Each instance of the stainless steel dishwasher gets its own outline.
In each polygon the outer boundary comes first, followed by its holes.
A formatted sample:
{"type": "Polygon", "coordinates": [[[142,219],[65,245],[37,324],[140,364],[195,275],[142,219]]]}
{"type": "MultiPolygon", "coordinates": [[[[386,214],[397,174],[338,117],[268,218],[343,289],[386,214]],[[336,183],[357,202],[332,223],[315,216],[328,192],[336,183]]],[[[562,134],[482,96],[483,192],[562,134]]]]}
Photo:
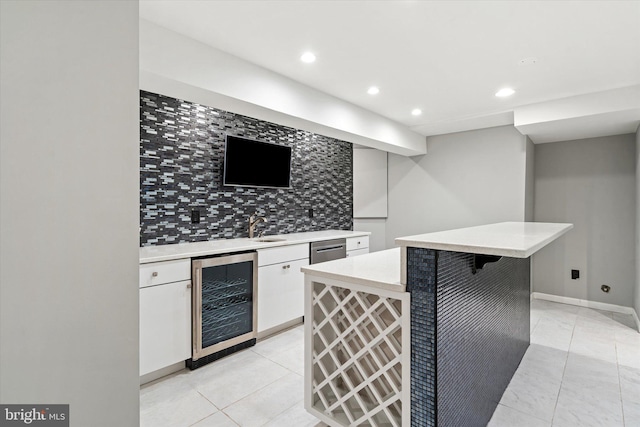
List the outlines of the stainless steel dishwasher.
{"type": "Polygon", "coordinates": [[[316,242],[312,242],[310,246],[310,264],[315,264],[327,261],[329,261],[346,257],[346,239],[342,238],[343,239],[335,239],[316,242]]]}

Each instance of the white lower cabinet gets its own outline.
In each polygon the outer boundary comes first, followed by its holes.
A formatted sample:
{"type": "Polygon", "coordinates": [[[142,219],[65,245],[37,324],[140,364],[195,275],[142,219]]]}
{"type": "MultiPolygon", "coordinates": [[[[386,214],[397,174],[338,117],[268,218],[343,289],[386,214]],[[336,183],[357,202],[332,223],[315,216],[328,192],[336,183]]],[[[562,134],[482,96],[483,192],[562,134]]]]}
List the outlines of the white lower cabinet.
{"type": "Polygon", "coordinates": [[[369,253],[369,236],[361,236],[359,237],[348,238],[346,242],[347,244],[346,250],[347,248],[346,256],[349,257],[357,256],[369,253]]]}
{"type": "Polygon", "coordinates": [[[187,359],[191,357],[191,280],[183,281],[140,288],[140,375],[144,375],[187,359]]]}
{"type": "Polygon", "coordinates": [[[370,253],[369,252],[369,248],[365,248],[361,249],[356,249],[348,251],[347,250],[346,257],[352,257],[370,253]]]}
{"type": "Polygon", "coordinates": [[[304,274],[299,270],[303,267],[309,265],[308,250],[308,244],[305,245],[292,253],[292,248],[275,248],[262,251],[258,250],[259,262],[276,262],[269,265],[261,265],[258,269],[258,333],[268,330],[303,316],[304,312],[304,274]],[[283,252],[277,254],[278,249],[283,252]],[[292,260],[287,258],[299,258],[292,260]]]}

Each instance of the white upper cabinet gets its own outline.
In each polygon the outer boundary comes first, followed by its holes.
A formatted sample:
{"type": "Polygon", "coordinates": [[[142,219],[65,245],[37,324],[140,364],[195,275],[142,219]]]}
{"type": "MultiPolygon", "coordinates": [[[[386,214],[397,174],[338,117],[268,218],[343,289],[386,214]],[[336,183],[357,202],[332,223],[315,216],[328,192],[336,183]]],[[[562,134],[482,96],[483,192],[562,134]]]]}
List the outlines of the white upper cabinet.
{"type": "Polygon", "coordinates": [[[355,148],[353,152],[353,206],[354,218],[387,218],[387,153],[383,151],[373,149],[355,148]]]}

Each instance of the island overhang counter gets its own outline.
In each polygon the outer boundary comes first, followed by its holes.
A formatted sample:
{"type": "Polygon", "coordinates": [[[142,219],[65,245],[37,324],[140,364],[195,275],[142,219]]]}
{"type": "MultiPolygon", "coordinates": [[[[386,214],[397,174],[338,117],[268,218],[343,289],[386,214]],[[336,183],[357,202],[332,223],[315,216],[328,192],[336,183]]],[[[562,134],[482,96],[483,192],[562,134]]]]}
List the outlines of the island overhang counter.
{"type": "Polygon", "coordinates": [[[530,256],[571,229],[571,224],[509,222],[419,235],[396,239],[399,248],[305,267],[305,408],[331,426],[485,426],[489,420],[529,344],[530,272],[530,256]]]}

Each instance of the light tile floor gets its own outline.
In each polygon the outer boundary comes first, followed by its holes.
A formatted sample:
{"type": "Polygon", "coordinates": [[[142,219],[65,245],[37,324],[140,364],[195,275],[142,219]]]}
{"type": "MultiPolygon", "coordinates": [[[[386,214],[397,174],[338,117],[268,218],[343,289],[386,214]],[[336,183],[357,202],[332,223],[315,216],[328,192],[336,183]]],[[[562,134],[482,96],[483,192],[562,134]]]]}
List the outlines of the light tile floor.
{"type": "MultiPolygon", "coordinates": [[[[488,427],[570,427],[575,426],[640,427],[640,334],[635,330],[631,316],[538,300],[533,300],[531,314],[531,344],[494,414],[488,427]]],[[[299,326],[260,342],[255,346],[193,371],[185,370],[141,387],[141,427],[231,427],[244,426],[293,427],[325,427],[303,409],[303,327],[299,326]]]]}
{"type": "Polygon", "coordinates": [[[502,398],[488,426],[493,427],[552,427],[596,427],[640,427],[640,335],[635,328],[632,316],[533,299],[531,309],[531,344],[502,398]]]}

